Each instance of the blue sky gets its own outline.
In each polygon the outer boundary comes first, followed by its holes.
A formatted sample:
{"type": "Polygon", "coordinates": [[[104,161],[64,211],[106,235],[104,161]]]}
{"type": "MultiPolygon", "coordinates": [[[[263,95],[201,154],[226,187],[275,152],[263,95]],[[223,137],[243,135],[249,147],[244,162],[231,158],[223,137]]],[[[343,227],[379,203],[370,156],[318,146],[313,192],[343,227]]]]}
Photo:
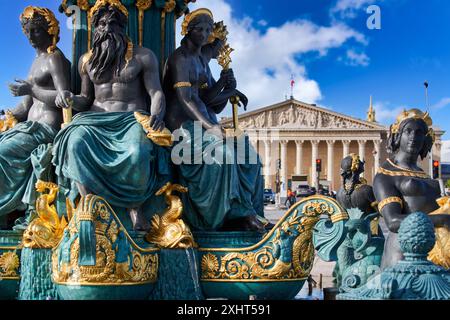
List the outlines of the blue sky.
{"type": "MultiPolygon", "coordinates": [[[[233,58],[233,66],[240,87],[250,98],[250,110],[283,100],[290,93],[289,84],[292,73],[296,79],[294,96],[300,100],[320,105],[359,118],[365,118],[370,95],[373,95],[379,121],[388,125],[403,107],[425,108],[423,81],[427,80],[430,84],[429,93],[430,112],[435,123],[447,132],[443,139],[450,140],[450,1],[438,0],[419,1],[413,0],[309,0],[298,1],[278,0],[198,0],[194,7],[205,6],[211,9],[218,20],[223,20],[230,28],[230,45],[236,49],[233,58]],[[368,15],[365,10],[371,3],[381,7],[381,30],[370,30],[365,26],[368,15]]],[[[11,97],[7,89],[7,83],[16,77],[25,78],[35,53],[21,31],[18,18],[24,7],[30,4],[48,7],[56,12],[60,0],[0,1],[0,24],[3,49],[0,55],[0,84],[4,87],[0,92],[0,108],[13,106],[19,101],[11,97]]],[[[71,31],[66,28],[66,17],[57,12],[62,28],[60,47],[71,58],[71,31]]]]}

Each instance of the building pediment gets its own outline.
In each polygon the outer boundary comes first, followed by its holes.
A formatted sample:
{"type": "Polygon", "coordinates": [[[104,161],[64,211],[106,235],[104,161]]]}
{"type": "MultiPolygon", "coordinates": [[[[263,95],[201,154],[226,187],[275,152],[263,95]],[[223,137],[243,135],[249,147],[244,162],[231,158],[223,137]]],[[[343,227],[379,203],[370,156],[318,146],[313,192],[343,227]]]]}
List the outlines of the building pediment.
{"type": "MultiPolygon", "coordinates": [[[[304,103],[294,100],[288,100],[288,101],[240,115],[239,118],[240,127],[244,129],[261,129],[266,128],[315,130],[319,129],[338,130],[354,129],[365,130],[386,130],[386,127],[377,123],[370,122],[357,119],[326,109],[304,103]]],[[[232,120],[228,118],[221,122],[224,124],[231,124],[232,120]]]]}

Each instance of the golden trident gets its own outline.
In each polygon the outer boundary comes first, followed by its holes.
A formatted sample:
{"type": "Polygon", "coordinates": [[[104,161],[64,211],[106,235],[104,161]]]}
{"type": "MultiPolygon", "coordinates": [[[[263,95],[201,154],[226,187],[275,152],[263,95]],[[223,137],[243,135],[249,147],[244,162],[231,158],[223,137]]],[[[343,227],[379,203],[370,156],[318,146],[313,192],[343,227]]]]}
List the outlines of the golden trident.
{"type": "MultiPolygon", "coordinates": [[[[214,24],[213,37],[222,40],[224,43],[222,47],[219,51],[219,54],[217,58],[218,63],[222,68],[225,72],[230,69],[230,65],[232,61],[231,54],[235,49],[231,48],[227,42],[227,38],[228,32],[225,25],[223,24],[223,20],[219,22],[214,24]]],[[[239,136],[243,133],[239,126],[238,111],[240,99],[237,95],[230,98],[230,103],[232,104],[233,112],[233,126],[234,130],[233,135],[235,136],[239,136]]]]}

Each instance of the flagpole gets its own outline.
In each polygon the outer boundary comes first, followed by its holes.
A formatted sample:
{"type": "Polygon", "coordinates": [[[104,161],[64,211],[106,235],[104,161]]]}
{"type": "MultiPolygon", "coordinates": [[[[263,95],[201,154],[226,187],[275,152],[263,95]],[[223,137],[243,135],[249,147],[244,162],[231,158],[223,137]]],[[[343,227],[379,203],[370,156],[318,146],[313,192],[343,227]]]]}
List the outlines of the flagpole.
{"type": "Polygon", "coordinates": [[[291,100],[292,100],[294,99],[293,92],[294,85],[295,83],[293,74],[291,74],[291,84],[290,82],[291,86],[291,100]]]}

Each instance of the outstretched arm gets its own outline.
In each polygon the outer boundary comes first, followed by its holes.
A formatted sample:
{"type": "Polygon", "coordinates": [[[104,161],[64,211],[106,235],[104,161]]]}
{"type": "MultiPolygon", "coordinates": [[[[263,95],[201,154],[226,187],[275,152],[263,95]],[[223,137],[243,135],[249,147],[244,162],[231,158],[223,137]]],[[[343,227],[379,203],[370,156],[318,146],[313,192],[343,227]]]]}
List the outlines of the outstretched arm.
{"type": "Polygon", "coordinates": [[[16,97],[23,96],[24,98],[16,107],[10,110],[12,114],[19,122],[26,121],[28,116],[29,111],[33,104],[33,100],[30,83],[26,81],[16,79],[15,82],[17,83],[11,83],[8,85],[10,91],[12,95],[16,97]]]}
{"type": "Polygon", "coordinates": [[[166,102],[164,94],[162,90],[160,81],[158,60],[152,51],[147,49],[140,49],[144,52],[140,55],[138,55],[143,67],[143,78],[145,87],[151,99],[150,114],[151,114],[150,125],[154,130],[160,131],[164,129],[165,125],[163,121],[165,115],[166,109],[166,102]]]}

